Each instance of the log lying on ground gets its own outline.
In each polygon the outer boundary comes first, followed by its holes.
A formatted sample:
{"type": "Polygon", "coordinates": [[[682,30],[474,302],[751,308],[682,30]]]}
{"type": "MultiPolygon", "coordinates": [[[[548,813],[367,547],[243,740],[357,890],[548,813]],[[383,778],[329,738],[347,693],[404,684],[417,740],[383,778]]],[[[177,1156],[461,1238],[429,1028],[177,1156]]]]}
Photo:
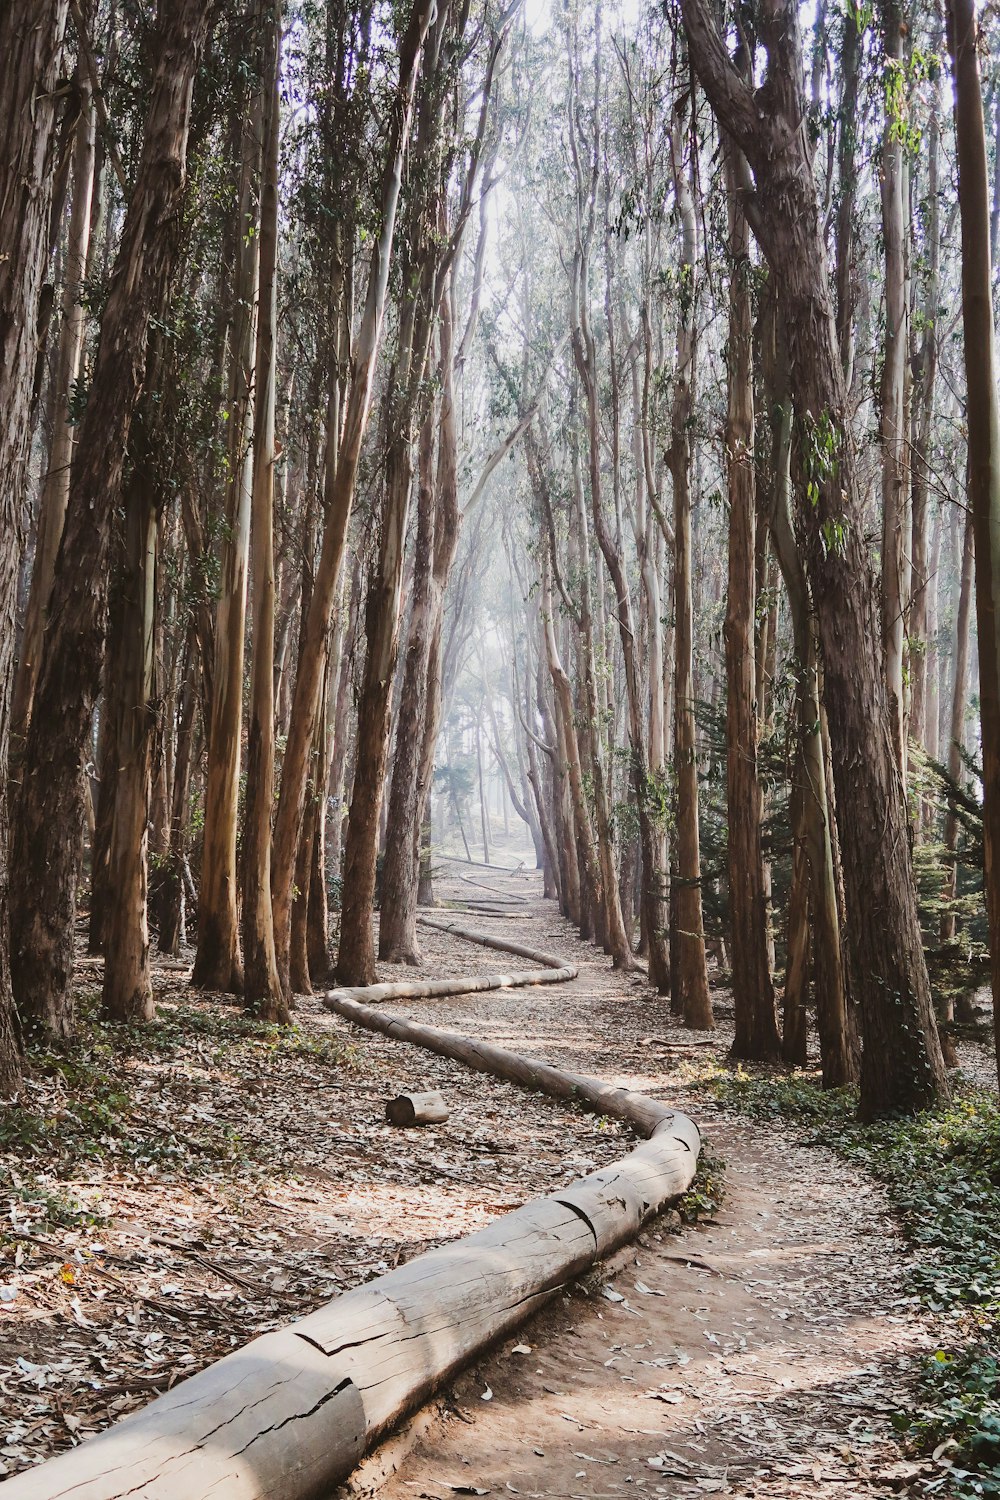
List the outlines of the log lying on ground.
{"type": "Polygon", "coordinates": [[[326,997],[329,1008],[367,1027],[406,1039],[560,1098],[573,1098],[630,1123],[648,1138],[624,1159],[504,1216],[482,1231],[431,1252],[337,1299],[283,1330],[265,1335],[189,1379],[97,1437],[3,1484],[4,1500],[268,1500],[321,1500],[402,1417],[422,1404],[459,1368],[515,1327],[579,1274],[634,1236],[642,1224],[691,1186],[701,1141],[693,1121],[655,1100],[458,1035],[400,1020],[360,1004],[341,991],[326,997]]]}
{"type": "Polygon", "coordinates": [[[421,915],[417,919],[420,925],[452,934],[479,945],[516,955],[561,972],[571,967],[574,978],[579,971],[573,966],[567,965],[563,959],[478,929],[470,928],[453,921],[421,915]]]}
{"type": "Polygon", "coordinates": [[[492,899],[500,904],[515,904],[524,905],[528,904],[528,898],[520,893],[510,892],[502,896],[486,883],[465,875],[459,874],[458,879],[465,883],[482,890],[487,891],[492,899]]]}
{"type": "Polygon", "coordinates": [[[399,1126],[408,1126],[431,1123],[442,1123],[449,1118],[449,1111],[443,1096],[437,1091],[401,1094],[386,1103],[386,1117],[389,1123],[399,1126]]]}
{"type": "Polygon", "coordinates": [[[330,992],[328,997],[379,1004],[400,999],[422,999],[562,982],[576,978],[579,969],[555,956],[450,921],[419,915],[418,924],[456,935],[475,943],[525,958],[544,966],[537,969],[503,973],[448,978],[436,980],[391,982],[359,987],[343,987],[330,992]]]}

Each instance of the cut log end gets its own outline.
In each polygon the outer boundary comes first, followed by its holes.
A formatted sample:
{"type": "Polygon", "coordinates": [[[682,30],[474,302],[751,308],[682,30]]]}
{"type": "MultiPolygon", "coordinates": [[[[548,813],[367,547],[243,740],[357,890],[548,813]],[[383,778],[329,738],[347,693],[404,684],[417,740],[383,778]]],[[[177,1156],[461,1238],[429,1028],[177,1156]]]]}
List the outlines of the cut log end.
{"type": "Polygon", "coordinates": [[[386,1119],[393,1125],[406,1127],[418,1125],[444,1123],[449,1117],[449,1111],[443,1096],[437,1090],[417,1093],[401,1094],[386,1103],[386,1119]]]}

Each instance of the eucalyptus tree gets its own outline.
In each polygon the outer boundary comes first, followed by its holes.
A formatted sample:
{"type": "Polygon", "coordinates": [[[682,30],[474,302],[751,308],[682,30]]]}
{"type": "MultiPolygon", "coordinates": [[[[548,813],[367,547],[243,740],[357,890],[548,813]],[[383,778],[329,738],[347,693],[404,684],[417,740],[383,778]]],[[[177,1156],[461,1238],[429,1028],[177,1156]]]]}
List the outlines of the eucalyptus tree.
{"type": "Polygon", "coordinates": [[[254,633],[248,740],[246,812],[243,853],[242,899],[245,1003],[255,1014],[268,1021],[287,1021],[289,1012],[277,963],[271,895],[271,828],[275,756],[274,677],[275,623],[274,522],[276,439],[278,220],[281,54],[281,5],[272,0],[266,26],[261,85],[262,160],[251,494],[251,575],[254,633]]]}
{"type": "Polygon", "coordinates": [[[435,10],[432,0],[415,0],[399,39],[397,80],[388,109],[389,126],[378,194],[377,229],[368,270],[367,288],[357,334],[350,351],[351,378],[339,424],[338,442],[329,442],[324,484],[324,523],[320,553],[303,630],[295,678],[273,838],[272,859],[272,891],[276,957],[282,981],[287,981],[289,959],[294,872],[304,813],[310,765],[332,621],[363,444],[368,425],[377,359],[381,344],[403,170],[409,144],[414,98],[422,63],[424,44],[435,10]]]}
{"type": "Polygon", "coordinates": [[[724,633],[727,682],[727,854],[735,1029],[735,1056],[775,1061],[781,1052],[767,942],[767,913],[761,830],[763,804],[757,766],[758,722],[755,661],[756,571],[755,415],[753,398],[751,257],[749,229],[739,201],[746,166],[736,147],[727,146],[726,177],[729,202],[730,254],[730,311],[728,353],[728,405],[726,435],[729,511],[728,584],[724,633]]]}
{"type": "Polygon", "coordinates": [[[692,178],[696,172],[695,132],[685,129],[686,114],[693,111],[693,101],[682,96],[673,102],[670,125],[673,184],[680,227],[680,248],[678,270],[678,306],[669,464],[673,486],[675,657],[674,710],[674,756],[677,791],[676,851],[671,876],[671,990],[673,1005],[689,1025],[703,1030],[714,1025],[707,970],[701,885],[698,772],[693,669],[692,520],[692,436],[697,358],[695,311],[698,285],[698,226],[692,178]]]}
{"type": "Polygon", "coordinates": [[[371,917],[375,893],[378,834],[390,732],[389,711],[399,643],[402,574],[413,474],[413,441],[428,407],[427,376],[432,341],[443,295],[472,210],[487,129],[496,64],[516,5],[501,18],[488,47],[479,88],[480,102],[477,126],[464,162],[459,133],[463,113],[454,95],[463,85],[462,67],[470,8],[441,4],[429,31],[415,117],[410,188],[407,197],[401,253],[401,281],[396,342],[385,391],[385,491],[378,532],[378,552],[369,577],[365,618],[367,652],[359,702],[357,768],[345,843],[344,904],[336,973],[342,983],[371,983],[374,978],[374,950],[371,917]],[[457,168],[461,174],[454,217],[448,214],[448,185],[457,168]]]}
{"type": "MultiPolygon", "coordinates": [[[[948,9],[949,40],[953,61],[956,138],[962,242],[962,297],[969,442],[968,491],[975,538],[976,598],[979,627],[980,681],[983,747],[985,881],[994,997],[1000,994],[1000,741],[1000,648],[997,595],[1000,588],[1000,403],[998,399],[992,285],[990,209],[985,129],[979,65],[980,30],[974,0],[951,0],[948,9]]],[[[1000,1066],[1000,1016],[994,1006],[998,1070],[1000,1066]]]]}
{"type": "Polygon", "coordinates": [[[748,159],[755,185],[745,199],[748,219],[772,270],[789,357],[794,403],[793,470],[802,498],[797,517],[819,628],[838,804],[850,810],[841,825],[853,989],[861,1007],[864,1033],[860,1104],[864,1115],[921,1108],[948,1093],[922,946],[907,829],[907,810],[881,651],[877,588],[864,542],[862,500],[828,278],[823,228],[807,131],[800,16],[792,0],[767,0],[758,13],[759,38],[767,60],[765,79],[756,93],[733,64],[707,0],[682,0],[681,8],[692,62],[720,123],[748,159]]]}
{"type": "Polygon", "coordinates": [[[55,1035],[64,1035],[74,1027],[72,980],[76,905],[84,828],[83,765],[104,656],[112,517],[119,502],[132,421],[145,376],[150,323],[164,316],[185,201],[187,138],[194,76],[210,20],[206,8],[192,0],[168,0],[156,21],[155,69],[140,154],[101,324],[93,375],[73,460],[66,518],[49,608],[49,619],[24,758],[24,776],[15,814],[14,853],[21,870],[12,917],[12,966],[16,999],[23,1017],[55,1035]]]}
{"type": "Polygon", "coordinates": [[[11,0],[0,15],[0,95],[4,100],[0,142],[0,468],[0,1091],[12,1093],[19,1075],[9,961],[8,753],[10,722],[10,688],[14,666],[16,597],[20,546],[20,521],[27,464],[39,310],[48,272],[49,218],[52,199],[60,104],[58,87],[64,60],[63,46],[68,7],[64,0],[11,0]]]}
{"type": "Polygon", "coordinates": [[[85,287],[90,259],[92,214],[96,158],[96,108],[86,65],[78,62],[75,79],[79,108],[73,130],[72,201],[68,228],[54,384],[53,430],[37,520],[32,574],[19,650],[12,709],[12,732],[15,746],[23,742],[31,712],[49,600],[66,510],[75,430],[73,399],[81,367],[88,318],[85,303],[85,287]]]}
{"type": "Polygon", "coordinates": [[[226,244],[234,262],[230,282],[219,287],[227,359],[225,509],[213,630],[213,669],[207,697],[207,759],[196,950],[193,974],[195,985],[220,991],[243,992],[243,968],[239,937],[237,851],[247,596],[250,556],[253,409],[252,390],[256,295],[260,244],[258,214],[261,168],[261,87],[252,78],[259,65],[262,19],[259,6],[252,13],[249,38],[244,36],[233,60],[231,140],[238,142],[238,176],[229,191],[234,228],[226,244]],[[242,49],[248,45],[253,64],[246,68],[242,49]]]}

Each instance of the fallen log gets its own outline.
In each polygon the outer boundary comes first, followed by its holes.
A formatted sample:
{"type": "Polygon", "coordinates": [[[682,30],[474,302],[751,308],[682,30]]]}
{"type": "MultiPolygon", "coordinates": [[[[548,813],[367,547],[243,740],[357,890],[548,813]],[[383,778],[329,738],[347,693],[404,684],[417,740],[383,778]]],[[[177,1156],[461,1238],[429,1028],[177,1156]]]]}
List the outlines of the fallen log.
{"type": "Polygon", "coordinates": [[[522,894],[512,892],[503,896],[486,883],[465,875],[459,874],[458,878],[463,882],[488,892],[490,898],[500,904],[518,904],[523,905],[528,904],[528,898],[522,894]]]}
{"type": "Polygon", "coordinates": [[[420,915],[416,918],[420,924],[440,931],[447,932],[479,945],[527,958],[534,962],[562,971],[571,967],[575,978],[578,972],[574,966],[565,964],[563,959],[492,934],[451,921],[420,915]]]}
{"type": "Polygon", "coordinates": [[[408,1094],[401,1094],[386,1103],[386,1117],[389,1123],[399,1126],[408,1126],[431,1123],[442,1123],[449,1118],[449,1111],[442,1094],[438,1090],[408,1094]]]}
{"type": "MultiPolygon", "coordinates": [[[[596,1260],[628,1241],[644,1222],[691,1186],[701,1141],[694,1122],[655,1100],[469,1038],[394,1018],[337,991],[325,998],[329,1008],[367,1027],[411,1041],[560,1098],[573,1098],[630,1123],[648,1138],[624,1159],[557,1192],[510,1212],[480,1232],[422,1255],[279,1331],[266,1334],[199,1373],[82,1445],[4,1483],[4,1500],[224,1500],[321,1500],[398,1421],[426,1401],[454,1372],[520,1323],[596,1260]]],[[[375,990],[406,990],[409,986],[377,986],[375,990]]]]}

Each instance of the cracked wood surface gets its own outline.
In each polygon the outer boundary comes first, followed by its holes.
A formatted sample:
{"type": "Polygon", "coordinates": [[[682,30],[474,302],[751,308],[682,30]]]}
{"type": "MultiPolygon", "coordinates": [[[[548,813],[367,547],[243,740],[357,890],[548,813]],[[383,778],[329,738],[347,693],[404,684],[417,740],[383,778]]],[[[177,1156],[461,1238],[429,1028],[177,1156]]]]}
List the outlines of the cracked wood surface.
{"type": "MultiPolygon", "coordinates": [[[[427,1253],[318,1309],[289,1327],[254,1340],[96,1437],[4,1484],[5,1500],[175,1500],[316,1500],[353,1470],[364,1453],[403,1416],[418,1407],[457,1369],[519,1324],[594,1262],[629,1240],[647,1220],[691,1184],[701,1141],[694,1122],[661,1103],[581,1074],[571,1073],[471,1038],[386,1015],[351,998],[354,992],[334,991],[327,998],[328,1008],[361,1024],[562,1099],[572,1098],[629,1123],[649,1138],[621,1161],[581,1179],[569,1188],[522,1206],[475,1234],[427,1253]]],[[[478,934],[470,938],[545,964],[542,970],[445,983],[453,988],[420,987],[423,994],[451,993],[537,982],[536,974],[572,978],[577,971],[555,958],[478,934]]],[[[389,1000],[418,987],[407,984],[374,987],[365,994],[389,1000]]]]}

